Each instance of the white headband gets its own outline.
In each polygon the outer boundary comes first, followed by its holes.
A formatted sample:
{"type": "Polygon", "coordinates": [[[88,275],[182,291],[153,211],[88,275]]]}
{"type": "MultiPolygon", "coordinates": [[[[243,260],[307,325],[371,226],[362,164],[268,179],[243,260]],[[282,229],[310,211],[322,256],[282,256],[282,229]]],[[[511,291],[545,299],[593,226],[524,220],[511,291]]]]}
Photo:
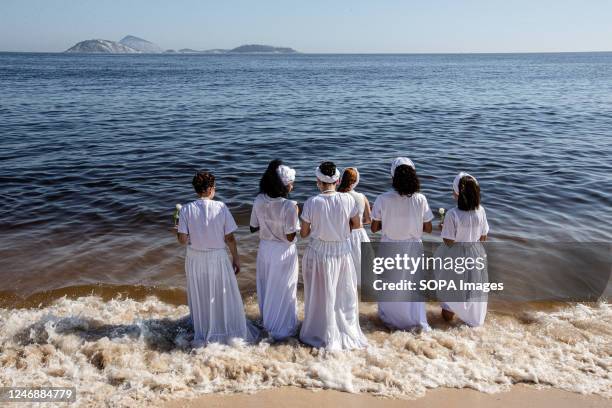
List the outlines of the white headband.
{"type": "Polygon", "coordinates": [[[393,161],[391,165],[391,176],[393,179],[395,172],[396,168],[401,165],[407,165],[411,167],[416,170],[414,163],[408,158],[406,157],[398,157],[393,160],[393,161]]]}
{"type": "Polygon", "coordinates": [[[331,184],[335,183],[339,180],[340,176],[340,173],[338,169],[336,169],[335,173],[333,176],[329,176],[325,175],[321,172],[319,167],[317,167],[316,170],[316,178],[325,183],[331,184]]]}
{"type": "Polygon", "coordinates": [[[276,171],[282,182],[285,186],[295,181],[296,171],[293,169],[285,165],[280,165],[277,169],[276,171]]]}
{"type": "Polygon", "coordinates": [[[356,181],[352,184],[350,185],[350,189],[354,189],[358,184],[360,180],[360,175],[358,169],[355,167],[349,167],[345,169],[344,169],[342,173],[341,180],[344,178],[344,173],[349,169],[353,169],[356,173],[356,181]]]}
{"type": "Polygon", "coordinates": [[[472,178],[478,185],[478,182],[475,177],[474,177],[466,172],[460,172],[455,178],[453,182],[453,191],[457,194],[459,194],[459,184],[460,180],[464,177],[468,177],[472,178]]]}

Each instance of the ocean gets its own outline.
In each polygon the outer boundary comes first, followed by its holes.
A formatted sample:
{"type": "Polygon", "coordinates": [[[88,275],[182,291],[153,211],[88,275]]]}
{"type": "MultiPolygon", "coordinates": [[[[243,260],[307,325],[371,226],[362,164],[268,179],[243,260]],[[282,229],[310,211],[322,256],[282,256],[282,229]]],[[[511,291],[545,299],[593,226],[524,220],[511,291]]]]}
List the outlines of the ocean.
{"type": "MultiPolygon", "coordinates": [[[[612,230],[612,53],[405,55],[89,55],[0,53],[0,384],[75,384],[84,400],[126,405],[147,404],[170,395],[253,390],[282,385],[330,388],[392,396],[414,397],[433,387],[468,387],[492,393],[517,382],[542,384],[574,391],[610,396],[612,313],[607,303],[548,302],[492,308],[484,328],[474,329],[442,323],[435,305],[430,305],[433,333],[390,332],[382,326],[371,303],[360,304],[362,326],[372,345],[367,351],[333,354],[312,350],[298,343],[220,346],[189,350],[183,250],[175,241],[171,223],[174,205],[195,199],[190,180],[197,169],[210,169],[217,177],[217,198],[227,203],[239,226],[237,237],[244,269],[238,279],[250,317],[257,318],[254,277],[257,237],[247,231],[251,205],[258,191],[258,181],[269,160],[279,157],[298,171],[292,198],[300,202],[316,192],[314,169],[321,160],[333,160],[340,167],[357,166],[362,176],[358,189],[372,201],[390,187],[389,170],[391,159],[402,154],[413,159],[431,209],[452,208],[451,183],[457,171],[466,170],[478,178],[491,229],[491,242],[611,242],[612,230]]],[[[516,268],[515,280],[529,282],[530,268],[516,268]]],[[[425,240],[440,241],[436,228],[425,240]]]]}

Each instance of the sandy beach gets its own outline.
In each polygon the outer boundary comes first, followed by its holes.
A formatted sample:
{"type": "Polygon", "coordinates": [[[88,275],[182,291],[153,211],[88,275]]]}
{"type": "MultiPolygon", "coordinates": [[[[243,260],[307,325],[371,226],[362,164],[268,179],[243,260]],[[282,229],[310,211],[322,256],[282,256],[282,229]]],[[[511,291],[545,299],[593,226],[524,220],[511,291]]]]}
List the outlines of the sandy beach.
{"type": "Polygon", "coordinates": [[[502,407],[506,408],[541,407],[569,408],[584,407],[594,408],[610,406],[610,400],[599,396],[578,394],[550,388],[542,389],[524,385],[517,385],[508,392],[488,394],[468,389],[449,389],[445,388],[428,391],[425,397],[414,400],[382,398],[366,394],[354,394],[330,390],[310,390],[292,387],[286,387],[267,390],[253,394],[209,395],[189,400],[171,401],[164,405],[167,408],[178,408],[201,407],[221,408],[238,406],[248,408],[285,407],[289,401],[292,407],[299,408],[349,406],[355,408],[397,408],[401,407],[422,408],[445,408],[502,407]]]}

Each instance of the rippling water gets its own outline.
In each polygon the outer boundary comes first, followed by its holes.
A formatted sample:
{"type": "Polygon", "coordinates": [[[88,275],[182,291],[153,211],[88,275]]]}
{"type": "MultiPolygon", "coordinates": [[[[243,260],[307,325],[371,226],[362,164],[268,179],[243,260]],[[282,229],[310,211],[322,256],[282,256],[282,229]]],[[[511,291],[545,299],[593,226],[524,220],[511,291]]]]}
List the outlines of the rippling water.
{"type": "Polygon", "coordinates": [[[302,201],[315,192],[313,169],[321,160],[332,159],[340,166],[358,166],[362,174],[360,188],[371,200],[389,187],[388,168],[391,157],[405,154],[414,160],[432,208],[452,206],[450,183],[457,170],[466,170],[479,177],[494,239],[542,239],[568,241],[609,241],[612,235],[612,54],[418,55],[125,56],[0,53],[0,258],[4,290],[22,295],[69,286],[105,283],[179,288],[184,282],[179,250],[168,228],[174,204],[193,199],[190,180],[196,168],[212,169],[218,177],[218,198],[227,202],[241,227],[240,246],[248,267],[240,282],[250,287],[256,239],[246,234],[250,205],[257,192],[258,179],[270,158],[280,157],[298,170],[294,199],[302,201]]]}
{"type": "MultiPolygon", "coordinates": [[[[543,384],[578,392],[610,396],[610,310],[607,304],[492,306],[485,327],[474,330],[441,322],[434,304],[429,306],[432,333],[388,332],[377,319],[374,304],[360,304],[361,322],[371,345],[368,350],[327,356],[297,343],[215,346],[194,352],[189,350],[184,288],[183,251],[175,242],[170,221],[175,203],[194,199],[190,181],[195,169],[212,169],[218,177],[218,197],[228,203],[240,226],[238,237],[244,267],[239,279],[249,316],[257,318],[254,296],[254,261],[258,237],[248,234],[248,217],[261,173],[270,159],[279,157],[298,170],[294,198],[301,202],[316,192],[313,171],[318,162],[330,158],[340,166],[358,166],[362,175],[359,189],[372,200],[389,187],[388,167],[393,156],[406,155],[414,160],[431,207],[452,207],[451,182],[458,170],[467,170],[479,178],[494,240],[515,242],[554,241],[611,242],[612,230],[612,53],[583,54],[198,56],[194,55],[125,56],[0,53],[0,350],[0,384],[37,385],[77,385],[82,404],[146,405],[171,395],[191,396],[203,392],[254,390],[281,385],[321,387],[394,396],[416,396],[433,387],[469,387],[492,393],[518,382],[543,384]]],[[[519,282],[534,271],[515,267],[515,279],[519,282]]]]}

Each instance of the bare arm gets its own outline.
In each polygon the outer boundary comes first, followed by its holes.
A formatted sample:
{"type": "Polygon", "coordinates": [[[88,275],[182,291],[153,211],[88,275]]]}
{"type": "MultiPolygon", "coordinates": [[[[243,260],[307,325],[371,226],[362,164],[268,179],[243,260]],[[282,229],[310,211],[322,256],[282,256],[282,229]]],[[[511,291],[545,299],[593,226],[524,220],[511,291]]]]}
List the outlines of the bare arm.
{"type": "Polygon", "coordinates": [[[372,233],[375,233],[381,230],[382,228],[382,221],[374,220],[372,220],[371,223],[371,229],[372,233]]]}
{"type": "Polygon", "coordinates": [[[233,232],[229,234],[225,235],[225,241],[230,251],[232,258],[232,265],[236,274],[240,273],[240,264],[236,241],[233,232]]]}
{"type": "Polygon", "coordinates": [[[350,230],[357,229],[361,228],[361,220],[359,216],[360,215],[355,215],[355,216],[350,218],[349,227],[350,225],[350,230]]]}
{"type": "Polygon", "coordinates": [[[482,242],[487,241],[487,235],[482,235],[479,240],[480,241],[482,242]]]}
{"type": "Polygon", "coordinates": [[[371,209],[370,204],[366,196],[364,195],[365,206],[364,207],[363,224],[366,225],[371,223],[371,209]]]}
{"type": "Polygon", "coordinates": [[[302,220],[301,221],[301,226],[300,235],[302,238],[306,238],[310,235],[311,229],[311,224],[302,220]]]}
{"type": "Polygon", "coordinates": [[[433,228],[432,226],[432,222],[431,221],[423,223],[423,232],[427,233],[431,233],[433,228]]]}

